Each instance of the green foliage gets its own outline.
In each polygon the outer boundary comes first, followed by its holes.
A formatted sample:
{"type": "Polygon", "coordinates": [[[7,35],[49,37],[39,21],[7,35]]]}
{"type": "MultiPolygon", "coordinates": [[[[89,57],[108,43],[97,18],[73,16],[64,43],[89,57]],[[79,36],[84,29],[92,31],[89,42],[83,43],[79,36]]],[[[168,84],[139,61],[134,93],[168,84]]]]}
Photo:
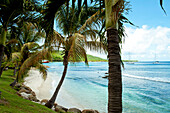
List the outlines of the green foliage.
{"type": "MultiPolygon", "coordinates": [[[[54,51],[56,52],[52,52],[52,57],[53,61],[63,61],[63,56],[61,51],[57,52],[59,51],[54,51]]],[[[93,62],[108,62],[106,61],[108,60],[104,59],[90,55],[87,55],[87,57],[88,61],[93,62]]]]}
{"type": "Polygon", "coordinates": [[[17,91],[11,88],[9,85],[13,80],[12,75],[13,77],[13,70],[7,70],[9,71],[4,71],[3,76],[2,74],[2,78],[0,78],[0,91],[2,92],[0,100],[0,112],[3,113],[57,113],[53,111],[54,110],[49,109],[46,107],[36,103],[34,103],[28,100],[24,99],[23,98],[18,96],[16,93],[17,91]]]}
{"type": "Polygon", "coordinates": [[[138,62],[138,60],[123,60],[123,62],[138,62]]]}
{"type": "Polygon", "coordinates": [[[52,52],[52,60],[55,61],[63,61],[63,56],[61,51],[57,52],[59,51],[54,51],[56,52],[52,52]]]}
{"type": "Polygon", "coordinates": [[[100,58],[101,57],[96,57],[91,55],[87,55],[87,57],[88,61],[95,62],[107,62],[108,60],[100,58]]]}

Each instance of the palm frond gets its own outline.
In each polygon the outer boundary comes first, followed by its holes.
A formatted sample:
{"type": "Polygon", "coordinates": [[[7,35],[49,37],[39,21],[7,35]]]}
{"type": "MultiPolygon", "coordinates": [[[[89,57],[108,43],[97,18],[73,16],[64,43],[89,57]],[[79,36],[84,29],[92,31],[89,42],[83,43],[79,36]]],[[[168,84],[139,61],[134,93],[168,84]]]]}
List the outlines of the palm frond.
{"type": "Polygon", "coordinates": [[[100,41],[87,41],[87,47],[91,50],[96,51],[103,52],[107,53],[107,44],[104,43],[100,41]]]}
{"type": "Polygon", "coordinates": [[[28,52],[28,50],[30,50],[34,48],[39,46],[37,43],[33,42],[27,42],[29,43],[25,43],[21,49],[21,54],[25,53],[23,52],[28,52]]]}
{"type": "Polygon", "coordinates": [[[160,0],[160,5],[165,14],[167,15],[166,12],[163,7],[163,0],[160,0]]]}
{"type": "Polygon", "coordinates": [[[36,66],[37,70],[38,68],[41,74],[42,73],[43,76],[42,76],[45,81],[47,77],[47,69],[43,64],[37,63],[36,66]]]}
{"type": "MultiPolygon", "coordinates": [[[[36,66],[39,62],[40,61],[45,58],[47,58],[48,55],[49,57],[49,52],[47,51],[49,51],[47,47],[46,49],[44,49],[32,55],[24,61],[25,62],[21,65],[18,76],[20,80],[21,79],[21,77],[22,79],[25,74],[26,70],[27,70],[32,66],[36,66]]],[[[41,67],[42,69],[42,66],[41,67]]]]}
{"type": "Polygon", "coordinates": [[[12,53],[12,61],[13,63],[17,61],[20,61],[22,57],[20,52],[16,52],[12,53]]]}
{"type": "Polygon", "coordinates": [[[80,34],[76,33],[71,37],[70,36],[69,42],[67,46],[70,46],[68,54],[68,57],[69,61],[75,62],[79,62],[83,60],[84,60],[86,64],[88,64],[87,57],[85,49],[84,50],[86,40],[84,36],[80,34]]]}
{"type": "MultiPolygon", "coordinates": [[[[98,18],[100,14],[100,11],[97,11],[97,12],[87,19],[85,23],[84,23],[82,27],[81,25],[81,27],[78,31],[78,33],[80,33],[85,29],[87,28],[85,27],[91,26],[93,22],[95,22],[98,18]]],[[[103,11],[103,10],[102,9],[102,11],[103,11]]]]}
{"type": "Polygon", "coordinates": [[[6,44],[6,46],[11,44],[18,43],[18,40],[14,39],[9,40],[6,44]]]}

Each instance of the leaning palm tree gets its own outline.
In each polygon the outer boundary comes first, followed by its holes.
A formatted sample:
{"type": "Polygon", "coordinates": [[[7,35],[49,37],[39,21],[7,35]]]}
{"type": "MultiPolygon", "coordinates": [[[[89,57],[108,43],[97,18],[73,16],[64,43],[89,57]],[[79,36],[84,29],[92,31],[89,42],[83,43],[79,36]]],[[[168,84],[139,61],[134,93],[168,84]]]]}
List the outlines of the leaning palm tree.
{"type": "MultiPolygon", "coordinates": [[[[0,68],[1,68],[3,53],[4,55],[4,49],[6,41],[6,37],[8,28],[13,25],[17,22],[18,18],[23,18],[25,14],[26,15],[29,14],[25,12],[31,11],[33,12],[36,7],[34,9],[35,0],[0,0],[0,23],[2,26],[0,40],[0,68]]],[[[31,14],[33,14],[32,12],[31,14]]],[[[1,74],[0,76],[1,78],[1,74]]]]}
{"type": "MultiPolygon", "coordinates": [[[[121,66],[120,68],[121,61],[120,54],[119,41],[117,27],[118,29],[118,20],[120,16],[120,12],[122,12],[124,7],[123,0],[92,0],[90,1],[95,1],[100,2],[100,6],[102,6],[101,3],[102,1],[105,3],[106,15],[106,26],[108,41],[108,48],[109,66],[109,76],[108,93],[109,91],[108,100],[108,111],[109,113],[116,112],[122,112],[122,89],[121,70],[121,66]]],[[[59,6],[60,6],[66,2],[66,1],[69,2],[69,0],[63,0],[62,3],[60,1],[54,0],[47,0],[50,1],[54,1],[52,2],[48,2],[52,4],[50,4],[48,9],[52,9],[54,11],[53,9],[55,9],[56,5],[59,6]]],[[[53,28],[54,23],[52,19],[56,18],[55,17],[56,12],[54,12],[53,12],[51,16],[45,16],[51,20],[52,20],[50,25],[52,26],[49,28],[53,28]]],[[[79,3],[78,6],[81,7],[81,3],[83,0],[78,0],[79,3]]],[[[163,10],[162,3],[163,0],[160,0],[160,4],[163,10]]],[[[74,7],[75,0],[72,0],[73,3],[72,3],[74,7]]],[[[84,0],[86,2],[87,4],[87,0],[84,0]]],[[[50,13],[49,11],[48,13],[50,13]]]]}
{"type": "Polygon", "coordinates": [[[85,41],[86,41],[84,36],[80,34],[76,33],[72,35],[73,36],[68,37],[62,41],[64,42],[62,43],[63,47],[64,51],[63,49],[64,54],[63,59],[64,57],[63,61],[64,69],[62,76],[56,89],[52,97],[51,98],[45,105],[46,106],[49,108],[53,108],[51,107],[53,106],[59,91],[64,81],[67,71],[68,63],[69,61],[74,62],[79,62],[83,60],[84,60],[86,64],[88,64],[87,59],[85,48],[84,49],[85,41]]]}
{"type": "Polygon", "coordinates": [[[33,42],[30,42],[25,44],[24,43],[23,47],[22,47],[20,52],[17,52],[13,53],[12,63],[18,64],[19,66],[19,70],[16,78],[13,83],[10,84],[11,87],[15,86],[15,85],[20,79],[24,78],[24,75],[26,75],[28,71],[31,67],[35,67],[40,70],[39,71],[43,73],[43,77],[45,80],[46,76],[46,73],[47,75],[46,70],[47,70],[45,66],[41,64],[41,61],[44,59],[50,59],[51,57],[50,53],[48,48],[44,49],[43,49],[39,51],[36,49],[39,49],[39,45],[37,43],[33,42]]]}
{"type": "MultiPolygon", "coordinates": [[[[83,23],[87,20],[85,19],[89,17],[87,15],[85,18],[86,13],[82,9],[80,13],[78,12],[77,8],[74,9],[74,13],[72,13],[73,11],[71,7],[69,10],[69,12],[67,12],[67,9],[63,7],[62,7],[60,11],[57,13],[57,17],[56,18],[58,22],[58,26],[64,36],[57,32],[54,33],[54,35],[58,42],[58,46],[62,45],[61,46],[64,50],[63,49],[64,57],[63,55],[64,61],[63,59],[64,70],[60,81],[53,95],[49,101],[45,104],[47,107],[52,108],[53,105],[57,97],[57,96],[62,84],[63,84],[66,75],[68,64],[68,62],[79,62],[83,60],[84,60],[86,64],[88,64],[85,47],[86,46],[88,37],[92,39],[96,38],[97,30],[93,29],[90,24],[88,24],[83,25],[83,23]],[[84,16],[84,18],[81,18],[81,16],[84,16]],[[86,27],[84,26],[86,25],[86,27]]],[[[99,10],[98,13],[97,13],[91,16],[93,17],[98,14],[99,14],[99,10]]],[[[90,10],[89,13],[93,14],[92,12],[94,11],[90,10]]],[[[88,23],[87,21],[86,23],[88,23]]],[[[90,22],[90,19],[89,20],[90,22]]]]}

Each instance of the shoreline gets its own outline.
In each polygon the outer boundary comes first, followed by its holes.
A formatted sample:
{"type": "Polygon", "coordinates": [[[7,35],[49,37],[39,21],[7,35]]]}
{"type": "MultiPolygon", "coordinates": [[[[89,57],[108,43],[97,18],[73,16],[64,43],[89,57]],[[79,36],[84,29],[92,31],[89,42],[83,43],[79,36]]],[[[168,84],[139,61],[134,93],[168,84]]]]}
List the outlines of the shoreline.
{"type": "MultiPolygon", "coordinates": [[[[41,76],[42,76],[38,70],[32,69],[31,69],[28,74],[30,76],[26,77],[25,77],[24,81],[24,85],[25,85],[31,88],[35,93],[37,97],[37,99],[41,100],[45,99],[49,100],[51,97],[58,83],[59,82],[55,82],[51,76],[52,76],[50,72],[48,72],[47,79],[44,81],[41,76]]],[[[85,109],[85,107],[80,103],[76,101],[76,99],[70,95],[69,94],[65,89],[66,88],[62,87],[61,88],[59,92],[58,96],[55,102],[58,104],[67,108],[77,108],[81,110],[85,109]]],[[[59,80],[60,78],[57,76],[55,76],[55,79],[59,80]]]]}

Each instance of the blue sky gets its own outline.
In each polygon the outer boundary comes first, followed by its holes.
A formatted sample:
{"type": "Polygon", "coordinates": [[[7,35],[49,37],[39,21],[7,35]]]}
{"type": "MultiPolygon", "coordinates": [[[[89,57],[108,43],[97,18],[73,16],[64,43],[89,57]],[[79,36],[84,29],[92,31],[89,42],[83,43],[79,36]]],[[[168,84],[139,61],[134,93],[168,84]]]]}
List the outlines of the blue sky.
{"type": "MultiPolygon", "coordinates": [[[[170,0],[164,0],[163,5],[167,13],[167,15],[164,13],[160,6],[159,0],[130,0],[130,2],[132,10],[126,17],[132,22],[139,27],[134,27],[130,25],[125,24],[126,28],[127,37],[125,39],[122,50],[122,59],[129,59],[129,53],[130,55],[130,59],[133,59],[141,61],[145,61],[160,60],[158,61],[166,60],[170,60],[170,6],[170,0]]],[[[96,56],[99,56],[106,59],[106,55],[96,53],[96,56]]],[[[87,52],[91,54],[93,52],[87,52]]],[[[94,56],[94,51],[93,54],[94,56]]]]}

